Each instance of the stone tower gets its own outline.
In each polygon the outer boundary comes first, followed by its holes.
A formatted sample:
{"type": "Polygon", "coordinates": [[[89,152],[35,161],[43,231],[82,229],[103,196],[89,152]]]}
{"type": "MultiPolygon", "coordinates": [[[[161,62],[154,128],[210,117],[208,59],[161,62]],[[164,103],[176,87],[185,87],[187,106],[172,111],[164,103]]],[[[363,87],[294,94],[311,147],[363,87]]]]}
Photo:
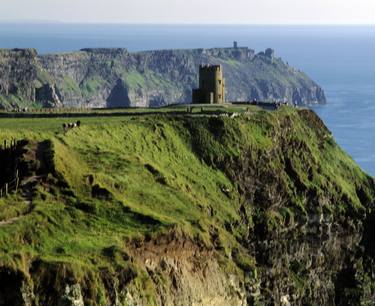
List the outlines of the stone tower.
{"type": "Polygon", "coordinates": [[[202,64],[199,68],[199,88],[193,90],[193,97],[192,102],[195,104],[216,104],[225,102],[225,81],[223,77],[222,65],[210,65],[202,66],[202,64]]]}

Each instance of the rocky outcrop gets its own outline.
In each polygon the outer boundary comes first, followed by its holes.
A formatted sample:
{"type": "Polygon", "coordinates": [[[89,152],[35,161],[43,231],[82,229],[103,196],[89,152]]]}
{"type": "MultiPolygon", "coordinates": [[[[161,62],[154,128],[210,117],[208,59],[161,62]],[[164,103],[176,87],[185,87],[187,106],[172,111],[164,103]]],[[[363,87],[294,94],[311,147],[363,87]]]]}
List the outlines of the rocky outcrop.
{"type": "Polygon", "coordinates": [[[66,284],[65,292],[62,296],[58,304],[58,306],[84,306],[84,302],[83,300],[81,288],[79,284],[74,284],[70,286],[66,284]]]}
{"type": "Polygon", "coordinates": [[[112,90],[109,96],[106,101],[107,103],[107,107],[113,108],[114,107],[122,107],[126,106],[127,107],[131,106],[131,102],[128,94],[128,90],[126,85],[122,79],[118,79],[117,83],[116,84],[112,90]]]}
{"type": "Polygon", "coordinates": [[[35,95],[35,100],[40,102],[44,104],[42,105],[53,107],[59,106],[62,104],[61,100],[61,96],[56,87],[53,83],[53,85],[47,83],[42,86],[43,87],[36,88],[35,95]]]}
{"type": "MultiPolygon", "coordinates": [[[[277,128],[268,131],[274,145],[269,151],[251,149],[243,152],[237,159],[230,155],[214,157],[215,153],[205,149],[205,142],[200,141],[201,136],[194,137],[193,146],[198,154],[210,165],[222,169],[235,184],[243,197],[240,211],[242,218],[240,223],[229,226],[233,230],[239,226],[245,225],[246,229],[239,241],[255,259],[254,266],[243,264],[238,258],[236,250],[232,251],[232,257],[245,271],[246,277],[245,284],[247,295],[249,305],[358,305],[367,303],[374,300],[373,282],[374,260],[374,244],[368,236],[373,229],[373,216],[375,183],[371,177],[364,178],[364,185],[355,184],[353,198],[341,190],[336,179],[326,177],[322,172],[321,164],[326,157],[315,159],[313,151],[304,140],[297,140],[295,126],[288,116],[279,121],[277,128]],[[308,182],[326,180],[322,189],[308,182]],[[297,151],[301,153],[297,160],[293,155],[297,151]]],[[[300,117],[304,123],[316,132],[317,141],[320,150],[324,150],[332,144],[330,133],[321,120],[311,111],[300,111],[300,117]]],[[[221,120],[211,119],[210,125],[215,136],[220,139],[227,127],[221,120]]],[[[199,129],[194,129],[192,135],[196,135],[199,129]]]]}
{"type": "MultiPolygon", "coordinates": [[[[199,247],[194,241],[175,233],[171,233],[164,236],[160,236],[156,239],[151,241],[146,241],[140,245],[134,246],[130,253],[140,265],[144,266],[153,284],[157,287],[158,294],[156,300],[156,305],[193,305],[224,306],[228,305],[239,306],[247,305],[247,294],[241,277],[234,271],[232,273],[224,271],[220,266],[219,259],[214,249],[199,247]]],[[[143,301],[139,293],[130,289],[126,292],[133,302],[128,305],[141,305],[148,303],[143,301]]]]}
{"type": "Polygon", "coordinates": [[[17,99],[41,104],[47,107],[61,106],[72,107],[80,107],[161,106],[171,104],[191,102],[191,92],[198,82],[198,68],[200,64],[221,64],[224,68],[224,76],[227,82],[227,101],[272,100],[284,100],[304,105],[326,102],[323,90],[303,73],[294,69],[275,56],[274,50],[270,49],[257,54],[249,48],[217,48],[215,49],[165,50],[130,53],[125,49],[84,49],[78,52],[46,55],[37,55],[36,50],[0,50],[0,104],[7,107],[17,104],[17,99]]]}

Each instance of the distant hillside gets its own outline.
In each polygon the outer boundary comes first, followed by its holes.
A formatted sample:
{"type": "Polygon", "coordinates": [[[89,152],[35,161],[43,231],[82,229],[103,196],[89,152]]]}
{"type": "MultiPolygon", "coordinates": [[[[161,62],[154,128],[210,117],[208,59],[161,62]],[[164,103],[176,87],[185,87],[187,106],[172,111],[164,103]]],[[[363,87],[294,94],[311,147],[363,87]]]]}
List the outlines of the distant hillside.
{"type": "Polygon", "coordinates": [[[125,49],[84,49],[77,52],[60,54],[40,55],[34,50],[0,50],[0,106],[7,108],[23,106],[68,107],[109,107],[132,106],[160,106],[170,104],[191,102],[191,90],[198,85],[198,69],[200,64],[223,64],[227,87],[227,99],[231,101],[283,99],[303,105],[325,103],[325,96],[323,90],[305,74],[289,66],[280,59],[274,56],[273,50],[269,49],[257,54],[249,48],[222,48],[218,49],[167,50],[130,53],[125,49]]]}

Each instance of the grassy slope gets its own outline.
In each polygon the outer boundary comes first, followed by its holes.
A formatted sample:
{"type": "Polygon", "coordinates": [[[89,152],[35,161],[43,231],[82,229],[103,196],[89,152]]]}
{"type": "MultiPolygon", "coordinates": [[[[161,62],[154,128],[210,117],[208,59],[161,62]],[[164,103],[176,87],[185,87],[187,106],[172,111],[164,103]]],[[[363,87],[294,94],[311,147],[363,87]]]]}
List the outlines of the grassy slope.
{"type": "MultiPolygon", "coordinates": [[[[75,266],[75,278],[83,278],[86,271],[97,272],[104,267],[112,270],[117,266],[125,267],[130,264],[117,254],[124,254],[128,251],[125,241],[178,228],[190,236],[210,245],[210,229],[214,228],[218,230],[222,254],[228,254],[233,247],[243,250],[243,257],[237,262],[242,268],[255,260],[245,252],[237,241],[242,237],[244,229],[241,225],[239,209],[242,198],[238,190],[238,183],[230,179],[230,169],[219,165],[230,160],[240,159],[244,152],[269,152],[278,144],[276,138],[290,138],[307,146],[309,154],[290,152],[290,156],[303,183],[321,192],[332,187],[332,182],[336,183],[338,193],[345,195],[350,199],[351,207],[337,205],[339,209],[359,211],[363,209],[356,193],[356,187],[368,179],[353,161],[335,143],[330,136],[312,126],[295,110],[285,108],[273,113],[259,111],[250,116],[243,116],[234,119],[228,118],[153,116],[105,118],[82,118],[83,126],[63,135],[60,130],[62,119],[6,119],[0,121],[0,139],[25,138],[41,141],[47,139],[52,140],[56,173],[46,184],[39,184],[34,200],[35,210],[15,223],[0,228],[0,265],[12,266],[28,273],[28,261],[38,258],[47,263],[59,263],[75,266]],[[105,200],[92,197],[88,176],[94,177],[94,183],[109,191],[110,195],[105,200]],[[312,163],[319,165],[319,173],[314,173],[312,180],[307,177],[305,165],[312,163]],[[282,135],[281,123],[286,120],[292,125],[286,135],[282,135]],[[229,224],[238,224],[230,234],[225,225],[229,224]],[[108,249],[117,251],[107,253],[108,249]],[[322,146],[323,137],[327,137],[322,146]]],[[[291,198],[288,204],[267,212],[268,223],[272,226],[282,225],[287,215],[304,209],[304,204],[297,194],[291,178],[283,172],[282,176],[291,198]]],[[[0,200],[0,219],[9,216],[9,211],[24,202],[20,195],[15,195],[7,199],[0,200]]],[[[278,157],[267,166],[279,172],[282,166],[278,157]]],[[[98,288],[96,300],[102,294],[98,288]]]]}

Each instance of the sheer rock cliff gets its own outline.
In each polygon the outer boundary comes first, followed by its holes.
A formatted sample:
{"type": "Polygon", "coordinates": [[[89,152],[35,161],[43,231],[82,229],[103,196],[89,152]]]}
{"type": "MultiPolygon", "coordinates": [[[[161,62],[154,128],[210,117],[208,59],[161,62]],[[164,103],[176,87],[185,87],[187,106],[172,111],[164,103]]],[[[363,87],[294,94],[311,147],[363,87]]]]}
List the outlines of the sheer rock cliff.
{"type": "Polygon", "coordinates": [[[227,48],[147,51],[131,53],[124,49],[84,49],[78,52],[46,55],[38,55],[35,50],[0,50],[0,104],[4,109],[37,105],[47,107],[118,107],[133,106],[152,107],[191,102],[191,91],[198,85],[198,69],[200,64],[223,64],[228,101],[273,100],[283,100],[303,105],[325,103],[326,99],[323,91],[318,85],[302,72],[291,67],[275,55],[271,48],[257,54],[251,49],[243,47],[240,48],[227,48]]]}

